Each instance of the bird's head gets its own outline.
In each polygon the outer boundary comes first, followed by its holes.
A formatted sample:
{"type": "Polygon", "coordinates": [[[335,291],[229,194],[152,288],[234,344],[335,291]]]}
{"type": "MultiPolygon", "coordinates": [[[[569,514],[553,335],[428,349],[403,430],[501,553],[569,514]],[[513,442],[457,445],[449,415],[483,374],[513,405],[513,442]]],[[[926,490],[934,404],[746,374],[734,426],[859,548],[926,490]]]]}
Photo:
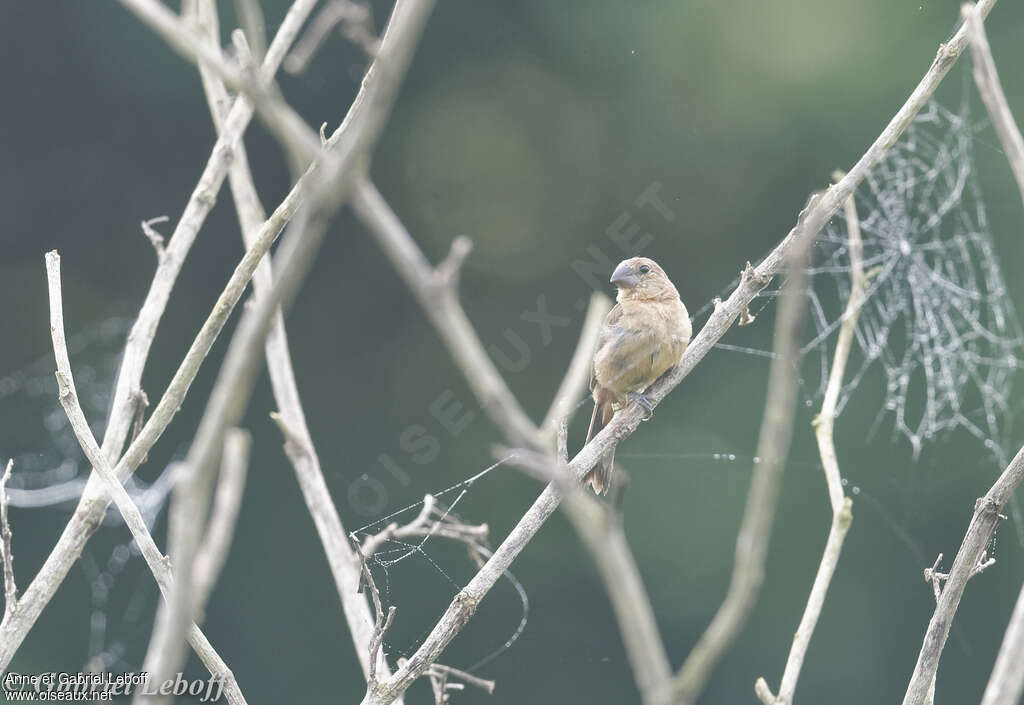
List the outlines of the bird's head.
{"type": "Polygon", "coordinates": [[[678,292],[665,273],[657,263],[647,257],[635,257],[621,261],[612,274],[610,282],[618,288],[618,300],[655,300],[673,297],[678,298],[678,292]]]}

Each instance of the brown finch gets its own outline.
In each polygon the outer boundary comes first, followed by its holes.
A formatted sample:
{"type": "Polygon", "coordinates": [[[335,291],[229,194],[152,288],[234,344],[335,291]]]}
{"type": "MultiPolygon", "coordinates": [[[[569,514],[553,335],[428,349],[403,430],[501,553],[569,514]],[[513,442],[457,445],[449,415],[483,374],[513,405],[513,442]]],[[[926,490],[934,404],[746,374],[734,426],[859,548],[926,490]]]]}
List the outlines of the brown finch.
{"type": "MultiPolygon", "coordinates": [[[[690,340],[691,325],[688,313],[675,287],[658,264],[648,258],[636,257],[620,262],[609,281],[617,287],[617,303],[606,317],[598,337],[591,382],[592,395],[595,405],[587,437],[588,443],[628,401],[635,401],[652,413],[653,405],[642,392],[680,360],[690,340]]],[[[612,478],[614,448],[605,454],[584,480],[599,494],[607,493],[612,478]]]]}

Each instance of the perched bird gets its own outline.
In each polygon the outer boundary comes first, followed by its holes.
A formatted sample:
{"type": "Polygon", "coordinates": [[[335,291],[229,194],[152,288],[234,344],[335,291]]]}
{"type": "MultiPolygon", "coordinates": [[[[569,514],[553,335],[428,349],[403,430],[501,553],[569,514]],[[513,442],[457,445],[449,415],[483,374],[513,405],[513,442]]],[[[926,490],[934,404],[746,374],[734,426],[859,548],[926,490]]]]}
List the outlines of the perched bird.
{"type": "MultiPolygon", "coordinates": [[[[607,315],[598,337],[591,381],[594,408],[587,437],[588,443],[629,400],[635,401],[652,413],[653,407],[650,401],[642,392],[680,360],[690,340],[692,323],[675,287],[658,264],[649,258],[635,257],[623,261],[617,266],[609,281],[617,287],[617,303],[607,315]]],[[[588,474],[584,480],[599,494],[607,493],[611,481],[614,453],[612,448],[588,474]]]]}

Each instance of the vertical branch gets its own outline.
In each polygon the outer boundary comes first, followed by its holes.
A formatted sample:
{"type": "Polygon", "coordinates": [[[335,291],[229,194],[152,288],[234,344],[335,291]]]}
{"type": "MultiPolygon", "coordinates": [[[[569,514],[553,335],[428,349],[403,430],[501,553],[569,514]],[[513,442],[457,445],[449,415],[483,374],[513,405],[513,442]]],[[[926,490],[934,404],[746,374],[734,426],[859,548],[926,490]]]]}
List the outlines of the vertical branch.
{"type": "Polygon", "coordinates": [[[738,635],[758,595],[763,580],[768,547],[775,511],[778,491],[791,440],[800,362],[800,347],[807,301],[807,263],[815,238],[811,237],[800,242],[787,258],[789,277],[779,305],[774,336],[774,357],[771,367],[764,413],[757,450],[760,462],[755,464],[742,523],[737,537],[733,573],[726,597],[712,621],[683,664],[672,685],[675,702],[686,704],[695,702],[716,664],[738,635]]]}
{"type": "MultiPolygon", "coordinates": [[[[56,374],[59,398],[74,433],[85,455],[104,484],[158,584],[166,599],[173,582],[169,566],[152,537],[141,513],[117,477],[96,441],[78,399],[65,338],[60,275],[60,258],[55,250],[46,254],[46,263],[50,309],[50,324],[52,343],[57,369],[56,374]]],[[[191,622],[185,626],[187,639],[213,677],[223,681],[229,702],[233,705],[244,705],[245,701],[231,671],[196,625],[191,622]]]]}
{"type": "Polygon", "coordinates": [[[1001,85],[985,32],[983,21],[983,9],[978,5],[964,4],[961,12],[964,18],[973,61],[973,75],[980,94],[987,109],[1014,175],[1023,201],[1024,199],[1024,139],[1010,109],[1001,85]]]}
{"type": "MultiPolygon", "coordinates": [[[[834,424],[839,395],[864,295],[866,280],[863,269],[862,240],[854,197],[850,195],[844,205],[851,273],[851,289],[843,315],[821,410],[813,423],[831,504],[833,516],[825,547],[804,612],[793,640],[783,674],[778,696],[773,695],[764,678],[759,678],[755,684],[755,692],[765,705],[787,705],[792,702],[800,672],[830,586],[852,518],[852,501],[844,496],[834,441],[834,424]]],[[[842,173],[836,173],[836,180],[842,178],[842,173]]]]}
{"type": "Polygon", "coordinates": [[[7,493],[7,484],[13,471],[13,459],[9,459],[4,471],[0,479],[0,553],[2,553],[4,589],[5,599],[5,618],[8,613],[16,611],[18,603],[17,590],[13,566],[12,537],[8,515],[9,501],[7,493]]]}
{"type": "Polygon", "coordinates": [[[1024,636],[1024,586],[1023,584],[1006,630],[993,670],[981,701],[981,705],[1019,705],[1024,688],[1024,636]]]}
{"type": "Polygon", "coordinates": [[[927,628],[921,649],[903,701],[903,705],[923,705],[934,682],[940,657],[944,648],[953,619],[968,581],[986,562],[986,550],[1001,516],[1002,509],[1024,479],[1024,448],[1021,449],[983,498],[977,500],[971,521],[941,592],[934,612],[927,628]]]}
{"type": "Polygon", "coordinates": [[[545,417],[540,426],[541,433],[549,438],[557,435],[560,423],[568,423],[568,418],[586,387],[590,376],[592,360],[600,327],[611,306],[611,300],[602,292],[595,292],[591,297],[579,339],[568,369],[545,417]]]}
{"type": "MultiPolygon", "coordinates": [[[[153,339],[186,254],[214,202],[232,153],[232,147],[252,118],[252,108],[243,95],[235,101],[220,137],[166,248],[162,248],[157,270],[136,321],[128,336],[118,373],[102,448],[104,455],[112,465],[120,454],[129,431],[140,392],[140,381],[153,339]]],[[[79,503],[52,551],[22,596],[20,611],[5,617],[0,625],[0,671],[6,669],[18,648],[101,522],[109,502],[105,497],[100,478],[93,472],[79,503]]],[[[244,263],[258,261],[263,252],[254,246],[236,271],[160,402],[168,401],[163,407],[159,406],[114,470],[122,482],[136,467],[173,417],[200,365],[252,273],[245,273],[244,263]]],[[[263,76],[272,76],[317,0],[295,0],[279,27],[263,64],[263,76]]],[[[301,185],[300,181],[260,232],[265,252],[295,209],[301,185]]]]}
{"type": "MultiPolygon", "coordinates": [[[[272,415],[286,439],[285,450],[294,470],[311,516],[323,546],[364,676],[368,679],[370,671],[369,645],[373,635],[373,618],[364,596],[354,590],[359,581],[358,563],[347,539],[347,534],[323,476],[318,455],[308,428],[292,364],[283,314],[279,306],[273,315],[265,346],[265,355],[272,388],[279,412],[272,415]]],[[[266,217],[254,184],[244,144],[240,143],[227,174],[244,242],[249,248],[257,237],[266,217]]],[[[219,130],[225,118],[223,107],[228,99],[227,91],[222,82],[200,61],[200,73],[213,119],[219,130]]],[[[200,29],[215,42],[220,33],[214,0],[199,0],[197,9],[200,29]]],[[[271,291],[273,276],[272,256],[268,253],[261,261],[253,276],[254,296],[266,296],[271,291]]],[[[393,35],[385,33],[380,52],[385,58],[395,51],[393,35]]],[[[392,672],[382,655],[376,665],[376,673],[388,678],[392,672]]],[[[365,82],[360,91],[368,90],[365,82]]]]}
{"type": "MultiPolygon", "coordinates": [[[[357,117],[348,122],[335,149],[317,154],[317,176],[307,202],[289,228],[281,248],[282,265],[272,290],[246,311],[236,329],[176,487],[171,512],[170,547],[178,575],[166,609],[161,609],[144,664],[159,683],[179,668],[183,658],[182,629],[197,608],[193,593],[194,559],[207,506],[211,476],[227,428],[236,424],[248,405],[262,360],[261,352],[275,311],[290,302],[312,264],[332,215],[348,196],[357,170],[365,166],[397,96],[397,91],[434,3],[429,0],[410,0],[396,4],[389,25],[393,27],[395,50],[385,61],[379,56],[373,67],[380,78],[367,80],[357,117]]],[[[191,60],[207,62],[223,79],[234,78],[232,69],[206,43],[159,4],[141,0],[121,0],[134,9],[176,48],[191,60]]],[[[281,139],[298,147],[306,144],[312,131],[304,124],[296,126],[288,119],[276,124],[281,139]]],[[[262,106],[268,116],[277,113],[287,116],[294,111],[269,99],[262,106]]]]}

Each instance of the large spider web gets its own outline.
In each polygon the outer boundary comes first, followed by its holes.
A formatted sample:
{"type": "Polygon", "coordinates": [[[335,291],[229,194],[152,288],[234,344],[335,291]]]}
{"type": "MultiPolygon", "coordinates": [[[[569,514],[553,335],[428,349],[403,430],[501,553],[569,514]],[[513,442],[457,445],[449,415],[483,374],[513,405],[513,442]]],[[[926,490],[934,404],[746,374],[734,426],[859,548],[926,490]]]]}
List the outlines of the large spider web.
{"type": "MultiPolygon", "coordinates": [[[[1001,466],[1008,462],[1014,413],[1010,395],[1024,336],[994,251],[987,218],[974,176],[973,148],[975,131],[966,102],[954,112],[931,101],[908,128],[901,139],[867,177],[854,196],[863,240],[864,269],[869,278],[855,334],[854,352],[847,367],[837,409],[839,414],[873,370],[881,371],[883,400],[871,433],[890,422],[894,434],[907,440],[916,459],[926,445],[960,429],[977,439],[1001,466]]],[[[816,378],[803,380],[806,405],[813,406],[822,399],[832,360],[834,341],[851,288],[850,264],[845,219],[836,216],[819,235],[809,276],[811,336],[802,351],[816,369],[816,378]]],[[[738,353],[771,356],[770,349],[728,342],[717,346],[738,353]]],[[[764,291],[751,307],[762,311],[779,292],[777,288],[764,291]]],[[[698,318],[710,312],[710,305],[698,311],[698,318]]]]}

